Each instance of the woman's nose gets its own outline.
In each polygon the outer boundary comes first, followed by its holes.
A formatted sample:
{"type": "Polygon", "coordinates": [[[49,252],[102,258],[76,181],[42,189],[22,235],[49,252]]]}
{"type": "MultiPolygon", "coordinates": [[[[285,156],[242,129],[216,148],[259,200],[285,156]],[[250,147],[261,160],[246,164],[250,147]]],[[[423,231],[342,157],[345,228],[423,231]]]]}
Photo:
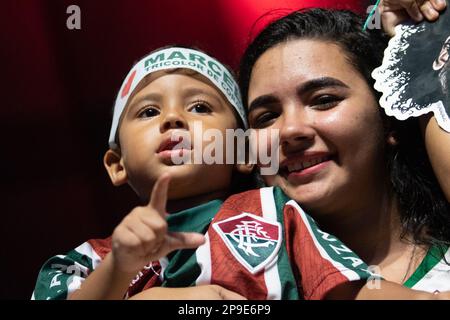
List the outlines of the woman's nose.
{"type": "Polygon", "coordinates": [[[286,113],[282,117],[282,121],[280,124],[280,146],[287,148],[306,148],[313,139],[315,133],[314,129],[311,125],[311,121],[310,121],[305,113],[297,108],[295,112],[286,113]]]}

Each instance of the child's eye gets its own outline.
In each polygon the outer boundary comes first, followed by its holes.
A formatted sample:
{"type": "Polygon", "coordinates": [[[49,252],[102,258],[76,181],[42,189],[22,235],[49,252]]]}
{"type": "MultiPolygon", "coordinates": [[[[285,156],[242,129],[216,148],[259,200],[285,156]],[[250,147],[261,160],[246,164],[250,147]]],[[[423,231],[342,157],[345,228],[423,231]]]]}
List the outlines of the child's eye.
{"type": "Polygon", "coordinates": [[[269,111],[263,113],[252,119],[251,123],[251,127],[256,128],[262,128],[270,126],[278,117],[280,115],[276,112],[269,111]]]}
{"type": "Polygon", "coordinates": [[[205,102],[199,101],[197,102],[196,102],[190,107],[189,111],[195,113],[210,113],[212,112],[211,107],[205,102]]]}
{"type": "Polygon", "coordinates": [[[157,108],[151,107],[147,107],[139,113],[139,118],[147,118],[154,117],[160,114],[160,112],[157,108]]]}
{"type": "Polygon", "coordinates": [[[322,110],[326,110],[335,107],[339,102],[343,100],[344,99],[333,95],[322,95],[313,99],[311,105],[312,105],[314,109],[322,110]]]}

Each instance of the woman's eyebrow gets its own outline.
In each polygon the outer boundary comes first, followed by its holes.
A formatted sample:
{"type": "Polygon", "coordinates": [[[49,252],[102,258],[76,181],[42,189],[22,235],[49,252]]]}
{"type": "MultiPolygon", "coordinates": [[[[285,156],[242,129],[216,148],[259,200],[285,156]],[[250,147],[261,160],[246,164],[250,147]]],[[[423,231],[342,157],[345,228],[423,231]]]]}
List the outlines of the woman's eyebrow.
{"type": "Polygon", "coordinates": [[[350,88],[346,84],[339,80],[335,78],[329,77],[320,77],[322,78],[318,78],[310,80],[300,85],[297,89],[297,94],[301,95],[306,93],[312,91],[328,87],[341,87],[349,89],[350,88]]]}
{"type": "MultiPolygon", "coordinates": [[[[297,94],[301,95],[311,91],[320,89],[328,87],[341,87],[349,89],[347,85],[341,81],[335,78],[329,77],[322,77],[320,78],[312,79],[300,85],[297,89],[297,94]]],[[[277,103],[279,100],[275,96],[271,95],[262,95],[251,102],[248,109],[248,114],[256,109],[270,104],[277,103]]]]}
{"type": "Polygon", "coordinates": [[[258,108],[279,102],[279,99],[272,95],[264,95],[258,97],[251,102],[248,108],[248,113],[250,113],[256,109],[258,108]]]}

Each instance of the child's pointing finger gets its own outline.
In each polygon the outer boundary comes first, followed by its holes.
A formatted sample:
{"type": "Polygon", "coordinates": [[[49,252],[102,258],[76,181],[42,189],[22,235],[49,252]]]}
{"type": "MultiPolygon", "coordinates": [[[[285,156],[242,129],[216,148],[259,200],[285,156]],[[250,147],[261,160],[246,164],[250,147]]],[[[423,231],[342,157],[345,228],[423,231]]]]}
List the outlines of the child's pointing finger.
{"type": "Polygon", "coordinates": [[[184,249],[194,249],[205,243],[205,237],[203,234],[192,232],[171,232],[166,236],[167,247],[167,251],[170,252],[175,250],[184,249]]]}
{"type": "Polygon", "coordinates": [[[148,206],[150,206],[158,212],[164,219],[166,214],[166,209],[168,189],[170,181],[170,176],[167,174],[163,174],[156,182],[154,186],[151,194],[150,201],[148,206]]]}

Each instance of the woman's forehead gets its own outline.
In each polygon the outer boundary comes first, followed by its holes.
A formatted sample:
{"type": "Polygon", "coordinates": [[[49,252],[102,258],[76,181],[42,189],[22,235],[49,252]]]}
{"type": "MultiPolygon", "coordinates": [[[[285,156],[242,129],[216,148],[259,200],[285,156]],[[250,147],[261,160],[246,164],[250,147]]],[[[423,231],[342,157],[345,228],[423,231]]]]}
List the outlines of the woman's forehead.
{"type": "Polygon", "coordinates": [[[291,69],[294,67],[298,69],[299,67],[308,68],[312,71],[321,70],[325,66],[329,69],[341,68],[346,61],[346,55],[342,47],[334,42],[310,39],[297,39],[284,42],[273,47],[266,51],[257,61],[254,67],[254,71],[259,68],[284,69],[291,69]]]}
{"type": "Polygon", "coordinates": [[[347,81],[352,79],[356,75],[362,77],[351,63],[343,48],[337,44],[329,41],[316,40],[312,39],[297,39],[284,42],[267,50],[256,62],[252,71],[249,87],[251,91],[257,87],[265,87],[266,89],[278,85],[289,86],[289,84],[307,81],[316,78],[330,77],[347,81]]]}

